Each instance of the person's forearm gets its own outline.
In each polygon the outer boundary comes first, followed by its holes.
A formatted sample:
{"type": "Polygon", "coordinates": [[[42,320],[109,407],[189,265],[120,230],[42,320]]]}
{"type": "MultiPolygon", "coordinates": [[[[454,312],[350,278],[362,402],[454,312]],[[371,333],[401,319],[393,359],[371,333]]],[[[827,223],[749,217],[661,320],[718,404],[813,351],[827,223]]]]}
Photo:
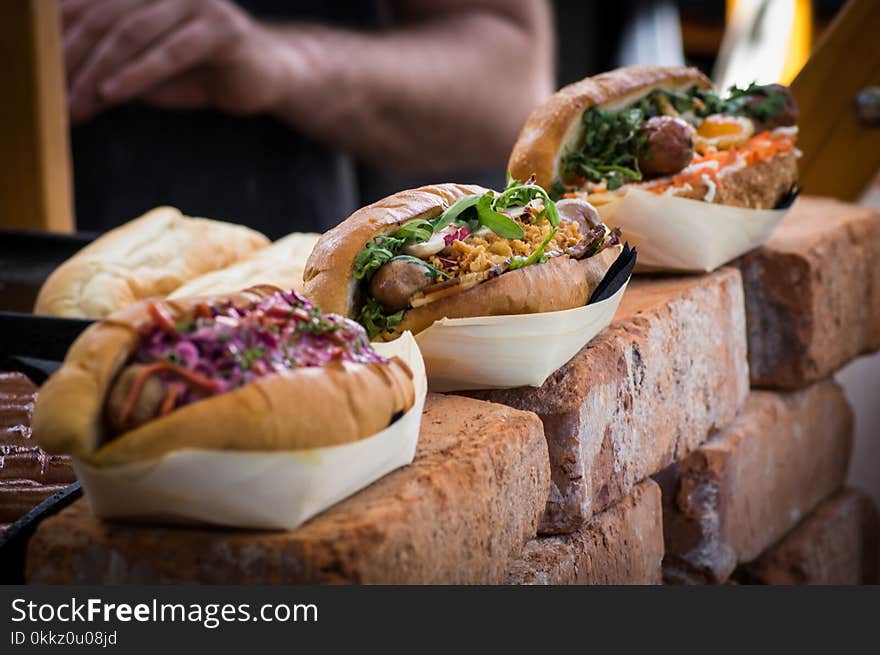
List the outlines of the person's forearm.
{"type": "Polygon", "coordinates": [[[271,27],[279,60],[279,97],[272,110],[275,115],[313,137],[329,142],[366,160],[399,169],[430,171],[459,166],[496,165],[504,163],[519,129],[532,108],[552,90],[549,35],[538,37],[511,21],[486,11],[453,15],[403,29],[373,35],[315,27],[271,27]]]}

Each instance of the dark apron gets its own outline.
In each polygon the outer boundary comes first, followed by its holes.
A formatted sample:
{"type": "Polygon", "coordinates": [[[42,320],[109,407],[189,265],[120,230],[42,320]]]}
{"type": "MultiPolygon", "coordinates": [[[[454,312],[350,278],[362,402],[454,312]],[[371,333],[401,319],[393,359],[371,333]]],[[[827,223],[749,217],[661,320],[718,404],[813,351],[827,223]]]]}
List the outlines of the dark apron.
{"type": "MultiPolygon", "coordinates": [[[[244,223],[275,239],[293,231],[325,231],[349,215],[360,203],[352,161],[346,156],[269,117],[239,118],[208,110],[164,111],[133,102],[103,113],[71,131],[77,228],[82,231],[104,231],[138,216],[156,205],[171,204],[187,214],[244,223]]],[[[242,0],[239,4],[261,20],[304,21],[371,30],[379,24],[379,3],[320,2],[316,3],[260,0],[242,0]]]]}

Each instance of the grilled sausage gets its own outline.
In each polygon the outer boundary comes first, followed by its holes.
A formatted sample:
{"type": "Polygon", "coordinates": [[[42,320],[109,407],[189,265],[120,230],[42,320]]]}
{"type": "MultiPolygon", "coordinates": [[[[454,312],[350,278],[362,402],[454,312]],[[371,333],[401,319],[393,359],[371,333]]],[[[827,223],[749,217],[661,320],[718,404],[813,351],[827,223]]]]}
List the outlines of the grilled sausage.
{"type": "Polygon", "coordinates": [[[657,176],[670,175],[678,172],[690,164],[694,155],[694,148],[691,133],[691,129],[684,120],[668,116],[655,116],[646,121],[640,129],[647,135],[644,147],[638,161],[640,169],[645,176],[657,176]]]}
{"type": "Polygon", "coordinates": [[[120,434],[156,418],[160,413],[160,409],[167,392],[166,384],[156,375],[150,375],[144,382],[133,406],[127,416],[123,416],[131,390],[138,376],[146,366],[142,364],[132,364],[124,369],[118,376],[110,391],[106,407],[106,422],[112,434],[120,434]]]}
{"type": "Polygon", "coordinates": [[[373,298],[382,305],[386,312],[392,313],[409,306],[411,297],[416,293],[432,283],[434,276],[431,269],[410,259],[398,258],[386,263],[375,272],[370,284],[370,292],[373,298]]]}

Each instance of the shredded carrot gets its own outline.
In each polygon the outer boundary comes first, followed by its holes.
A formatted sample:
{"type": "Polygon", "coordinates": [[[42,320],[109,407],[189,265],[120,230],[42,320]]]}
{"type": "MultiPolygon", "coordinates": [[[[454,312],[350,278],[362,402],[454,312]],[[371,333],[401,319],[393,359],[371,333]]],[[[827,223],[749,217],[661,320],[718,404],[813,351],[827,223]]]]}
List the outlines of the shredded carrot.
{"type": "Polygon", "coordinates": [[[160,408],[160,416],[164,416],[170,412],[174,407],[174,405],[178,399],[186,389],[185,385],[181,383],[175,383],[170,385],[160,408]]]}
{"type": "MultiPolygon", "coordinates": [[[[162,370],[167,370],[183,378],[185,382],[210,390],[215,388],[214,382],[206,377],[183,367],[177,366],[169,362],[159,362],[146,366],[137,376],[134,381],[124,404],[120,417],[120,423],[124,423],[129,417],[148,377],[162,370]]],[[[162,405],[163,409],[168,399],[167,393],[162,405]]]]}
{"type": "Polygon", "coordinates": [[[160,362],[145,367],[137,376],[133,382],[131,389],[130,389],[119,418],[119,423],[125,423],[133,410],[138,397],[139,397],[143,386],[147,378],[154,373],[166,367],[166,363],[160,362]]]}
{"type": "Polygon", "coordinates": [[[173,332],[176,328],[173,319],[168,314],[164,307],[157,302],[153,301],[148,304],[148,311],[150,315],[159,327],[166,332],[173,332]]]}

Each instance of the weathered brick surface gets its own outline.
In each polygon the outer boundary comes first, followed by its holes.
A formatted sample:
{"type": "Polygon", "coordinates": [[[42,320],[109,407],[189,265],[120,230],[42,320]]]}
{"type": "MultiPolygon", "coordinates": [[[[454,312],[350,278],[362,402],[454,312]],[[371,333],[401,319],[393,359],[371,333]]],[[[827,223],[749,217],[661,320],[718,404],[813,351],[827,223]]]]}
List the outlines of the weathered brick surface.
{"type": "Polygon", "coordinates": [[[538,413],[542,418],[549,448],[552,478],[550,498],[540,530],[544,534],[572,533],[594,514],[630,493],[638,482],[687,454],[714,432],[730,424],[748,393],[744,310],[741,281],[737,269],[725,268],[706,276],[639,278],[632,280],[613,323],[540,387],[471,392],[476,396],[538,413]]]}
{"type": "Polygon", "coordinates": [[[503,583],[511,564],[534,534],[548,495],[549,479],[546,444],[539,419],[531,414],[466,398],[429,395],[416,459],[412,465],[396,471],[291,532],[261,532],[162,528],[103,523],[93,518],[82,500],[40,525],[29,545],[26,576],[33,583],[162,583],[185,582],[224,583],[503,583]]]}
{"type": "Polygon", "coordinates": [[[783,536],[820,502],[841,486],[845,478],[852,442],[852,414],[840,388],[832,381],[823,381],[800,391],[780,393],[753,391],[742,412],[732,426],[656,477],[663,490],[665,550],[664,577],[667,582],[720,582],[726,580],[738,562],[750,561],[783,536]]]}
{"type": "Polygon", "coordinates": [[[0,523],[14,521],[44,499],[60,490],[76,479],[68,457],[47,454],[33,442],[30,428],[34,400],[37,388],[25,375],[13,372],[0,372],[0,523]]]}
{"type": "Polygon", "coordinates": [[[766,245],[737,261],[743,275],[747,316],[750,373],[753,386],[777,388],[798,388],[828,376],[856,355],[880,349],[880,213],[870,209],[823,198],[800,198],[766,245]]]}
{"type": "Polygon", "coordinates": [[[596,515],[585,525],[572,534],[539,537],[527,543],[522,556],[511,568],[508,583],[515,584],[550,585],[573,584],[594,585],[660,584],[663,541],[660,489],[652,480],[648,479],[639,484],[629,496],[596,515]]]}
{"type": "Polygon", "coordinates": [[[855,490],[844,490],[823,502],[791,532],[755,560],[739,567],[733,576],[742,584],[822,585],[833,584],[877,584],[880,559],[880,542],[878,538],[878,512],[870,498],[855,490]]]}

